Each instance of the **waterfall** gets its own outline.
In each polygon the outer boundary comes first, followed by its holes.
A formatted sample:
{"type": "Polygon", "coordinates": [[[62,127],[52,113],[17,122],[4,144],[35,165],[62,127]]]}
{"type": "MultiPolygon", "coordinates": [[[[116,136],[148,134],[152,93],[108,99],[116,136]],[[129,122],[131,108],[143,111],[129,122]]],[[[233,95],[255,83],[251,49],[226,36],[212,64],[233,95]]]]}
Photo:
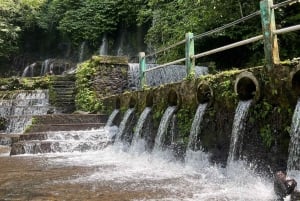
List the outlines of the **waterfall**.
{"type": "MultiPolygon", "coordinates": [[[[158,86],[164,84],[176,82],[183,80],[186,76],[186,70],[185,66],[181,65],[171,65],[163,68],[153,70],[146,73],[146,85],[151,86],[158,86]]],[[[139,64],[137,63],[129,63],[128,74],[129,86],[132,90],[136,90],[140,88],[139,71],[139,64]]],[[[196,77],[207,74],[208,73],[208,69],[209,68],[205,67],[196,66],[195,69],[196,77]]],[[[158,65],[156,64],[147,64],[147,69],[153,68],[154,67],[158,65]]]]}
{"type": "Polygon", "coordinates": [[[238,105],[236,109],[234,119],[231,137],[230,147],[229,151],[229,155],[227,161],[227,163],[229,163],[240,158],[243,136],[243,134],[245,126],[245,122],[250,105],[251,107],[252,100],[249,100],[245,101],[239,101],[238,105]]]}
{"type": "Polygon", "coordinates": [[[115,119],[119,113],[120,112],[119,109],[117,109],[113,110],[113,111],[109,117],[106,124],[106,127],[110,127],[114,125],[114,123],[113,123],[115,119]]]}
{"type": "Polygon", "coordinates": [[[42,64],[41,73],[40,74],[41,76],[45,75],[50,72],[50,65],[53,60],[51,59],[46,59],[42,64]]]}
{"type": "Polygon", "coordinates": [[[199,135],[200,131],[200,126],[207,106],[207,103],[202,103],[204,104],[199,104],[195,115],[193,120],[190,132],[189,140],[187,148],[189,150],[196,150],[197,148],[197,136],[199,135]]]}
{"type": "Polygon", "coordinates": [[[291,129],[291,137],[289,147],[289,153],[287,165],[287,169],[290,171],[296,170],[300,171],[300,100],[299,98],[293,115],[291,129]]]}
{"type": "Polygon", "coordinates": [[[107,34],[103,34],[102,41],[101,45],[99,49],[99,55],[108,55],[108,43],[107,34]]]}
{"type": "Polygon", "coordinates": [[[8,122],[5,133],[22,133],[25,127],[30,124],[33,115],[39,115],[46,114],[48,110],[49,101],[48,100],[48,90],[36,90],[34,91],[20,91],[16,92],[10,97],[3,97],[0,101],[0,112],[1,112],[0,116],[6,118],[8,122]]]}
{"type": "Polygon", "coordinates": [[[155,140],[154,150],[156,151],[162,149],[165,142],[165,138],[167,133],[168,126],[174,114],[177,107],[175,106],[169,106],[164,113],[161,120],[155,140]]]}
{"type": "Polygon", "coordinates": [[[126,41],[127,31],[125,28],[121,28],[119,35],[118,33],[117,46],[117,56],[124,56],[126,52],[125,41],[126,41]]]}
{"type": "Polygon", "coordinates": [[[85,52],[86,41],[85,41],[81,43],[79,50],[79,57],[78,61],[81,62],[82,62],[84,58],[84,52],[85,54],[84,50],[85,52]]]}
{"type": "Polygon", "coordinates": [[[129,108],[125,113],[123,118],[120,124],[119,129],[119,130],[116,135],[115,140],[117,142],[121,142],[126,134],[127,134],[128,125],[132,119],[134,114],[134,110],[136,109],[132,108],[129,108]]]}
{"type": "Polygon", "coordinates": [[[133,146],[137,145],[138,141],[142,139],[142,135],[144,124],[147,118],[151,112],[152,108],[150,107],[146,107],[141,114],[138,120],[137,125],[136,125],[134,134],[132,142],[132,146],[133,146]]]}
{"type": "Polygon", "coordinates": [[[12,148],[15,154],[31,154],[57,152],[82,152],[99,150],[104,148],[111,143],[111,137],[110,133],[102,128],[102,129],[83,131],[55,131],[36,134],[34,135],[43,135],[43,140],[39,140],[23,141],[14,144],[12,148]]]}
{"type": "Polygon", "coordinates": [[[138,90],[140,88],[139,69],[139,64],[137,63],[129,63],[128,72],[128,87],[132,90],[138,90]]]}
{"type": "Polygon", "coordinates": [[[36,63],[31,63],[33,64],[28,65],[24,70],[22,74],[22,77],[33,77],[34,71],[34,69],[36,65],[36,63]]]}

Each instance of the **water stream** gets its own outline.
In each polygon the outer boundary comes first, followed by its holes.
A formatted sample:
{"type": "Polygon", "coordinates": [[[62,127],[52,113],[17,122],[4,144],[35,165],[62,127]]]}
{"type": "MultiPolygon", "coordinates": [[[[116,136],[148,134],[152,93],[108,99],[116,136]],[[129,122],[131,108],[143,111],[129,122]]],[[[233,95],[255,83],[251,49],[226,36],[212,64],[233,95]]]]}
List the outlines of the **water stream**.
{"type": "Polygon", "coordinates": [[[243,134],[245,126],[245,122],[247,117],[247,114],[252,102],[252,100],[248,100],[246,101],[239,101],[238,105],[235,111],[235,115],[234,118],[230,144],[229,155],[227,161],[228,164],[233,161],[239,159],[241,154],[242,149],[241,148],[242,146],[243,134]]]}
{"type": "Polygon", "coordinates": [[[199,104],[195,115],[193,120],[190,132],[189,140],[187,148],[189,150],[197,150],[197,144],[199,144],[197,140],[198,136],[200,132],[202,119],[206,109],[207,105],[207,103],[202,103],[204,104],[199,104]]]}
{"type": "Polygon", "coordinates": [[[110,127],[113,126],[114,122],[115,119],[120,112],[120,110],[118,109],[117,109],[113,110],[113,111],[110,115],[107,121],[106,126],[106,127],[110,127]]]}
{"type": "Polygon", "coordinates": [[[142,138],[142,134],[144,130],[143,131],[144,124],[147,118],[150,114],[152,109],[151,107],[146,107],[141,114],[135,128],[134,135],[132,141],[131,147],[138,146],[139,144],[140,143],[142,147],[140,147],[141,150],[145,150],[146,146],[145,144],[145,140],[142,138]]]}
{"type": "MultiPolygon", "coordinates": [[[[0,155],[0,197],[5,200],[71,200],[110,201],[114,200],[147,201],[209,201],[216,200],[221,201],[225,200],[236,201],[274,201],[273,185],[269,179],[257,175],[243,163],[236,160],[232,166],[224,168],[197,160],[191,160],[185,163],[171,159],[166,153],[158,152],[154,154],[145,152],[141,153],[138,149],[133,149],[129,152],[123,150],[121,145],[116,143],[101,148],[96,151],[92,149],[86,152],[58,153],[16,156],[11,157],[0,155]]],[[[90,133],[89,139],[93,140],[93,132],[98,138],[93,141],[109,140],[110,131],[106,129],[98,129],[90,133]]],[[[48,133],[55,139],[67,138],[61,136],[69,135],[73,139],[77,132],[61,133],[48,133]]],[[[84,136],[89,132],[83,133],[80,131],[76,134],[84,136]]],[[[204,153],[203,158],[207,159],[204,153]]]]}
{"type": "Polygon", "coordinates": [[[115,142],[117,142],[117,143],[122,141],[127,133],[128,125],[129,122],[130,124],[131,119],[134,114],[135,109],[133,108],[129,108],[125,113],[123,118],[120,124],[118,132],[116,134],[115,138],[115,142]]]}
{"type": "Polygon", "coordinates": [[[164,113],[161,119],[157,133],[157,135],[155,139],[155,143],[154,148],[153,148],[155,152],[161,150],[163,147],[165,142],[165,138],[167,133],[170,122],[175,112],[177,107],[175,106],[169,106],[164,113]]]}
{"type": "MultiPolygon", "coordinates": [[[[296,181],[300,181],[300,99],[299,99],[295,108],[292,120],[291,131],[290,136],[291,134],[291,137],[289,147],[289,153],[287,165],[288,172],[288,176],[295,179],[296,181]]],[[[300,186],[299,183],[297,189],[300,190],[300,186]]]]}

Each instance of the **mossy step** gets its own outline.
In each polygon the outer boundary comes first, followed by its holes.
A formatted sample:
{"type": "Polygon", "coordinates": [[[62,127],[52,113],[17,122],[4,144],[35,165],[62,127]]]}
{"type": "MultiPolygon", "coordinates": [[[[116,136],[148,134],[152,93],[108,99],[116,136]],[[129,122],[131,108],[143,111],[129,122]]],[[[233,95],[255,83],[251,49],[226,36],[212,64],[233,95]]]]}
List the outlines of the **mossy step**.
{"type": "Polygon", "coordinates": [[[11,145],[11,144],[16,142],[20,140],[19,139],[20,134],[0,134],[0,145],[11,145]]]}
{"type": "Polygon", "coordinates": [[[33,140],[31,141],[26,141],[18,142],[13,144],[11,150],[10,155],[32,154],[45,153],[65,152],[74,151],[78,151],[99,150],[104,148],[112,142],[106,141],[79,141],[75,143],[74,143],[70,141],[53,141],[55,140],[47,141],[33,140]]]}
{"type": "Polygon", "coordinates": [[[39,132],[56,131],[76,131],[83,130],[98,129],[105,126],[105,124],[103,123],[82,123],[80,124],[46,124],[32,125],[27,131],[26,129],[26,133],[29,132],[39,132]]]}
{"type": "Polygon", "coordinates": [[[53,114],[51,115],[46,115],[34,116],[34,123],[37,124],[70,124],[89,123],[106,123],[108,117],[107,115],[99,114],[53,114]]]}

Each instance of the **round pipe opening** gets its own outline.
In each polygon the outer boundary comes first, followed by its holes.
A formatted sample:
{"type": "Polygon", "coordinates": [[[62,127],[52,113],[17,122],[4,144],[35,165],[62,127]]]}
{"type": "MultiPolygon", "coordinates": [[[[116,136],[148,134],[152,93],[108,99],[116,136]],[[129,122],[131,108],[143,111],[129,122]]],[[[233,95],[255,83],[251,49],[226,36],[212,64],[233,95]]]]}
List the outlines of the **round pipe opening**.
{"type": "Polygon", "coordinates": [[[300,97],[300,70],[297,71],[297,73],[296,71],[292,77],[292,88],[298,97],[299,95],[300,97]]]}
{"type": "Polygon", "coordinates": [[[146,97],[146,107],[152,107],[153,105],[153,95],[152,94],[148,94],[146,97]]]}
{"type": "Polygon", "coordinates": [[[206,103],[210,101],[213,95],[213,92],[211,88],[208,84],[204,83],[202,83],[198,85],[197,90],[197,99],[198,103],[203,104],[201,103],[206,103]]]}
{"type": "Polygon", "coordinates": [[[116,98],[115,103],[115,109],[120,109],[120,107],[121,103],[120,98],[116,98]]]}
{"type": "Polygon", "coordinates": [[[136,99],[132,97],[131,96],[129,103],[129,108],[134,108],[136,105],[136,99]]]}
{"type": "Polygon", "coordinates": [[[252,73],[248,72],[242,72],[237,78],[235,84],[235,93],[238,94],[239,99],[242,100],[258,99],[259,97],[259,85],[257,80],[253,75],[252,73]]]}
{"type": "Polygon", "coordinates": [[[168,105],[171,106],[177,106],[178,104],[178,99],[179,101],[178,94],[175,92],[177,91],[171,90],[168,95],[168,105]]]}

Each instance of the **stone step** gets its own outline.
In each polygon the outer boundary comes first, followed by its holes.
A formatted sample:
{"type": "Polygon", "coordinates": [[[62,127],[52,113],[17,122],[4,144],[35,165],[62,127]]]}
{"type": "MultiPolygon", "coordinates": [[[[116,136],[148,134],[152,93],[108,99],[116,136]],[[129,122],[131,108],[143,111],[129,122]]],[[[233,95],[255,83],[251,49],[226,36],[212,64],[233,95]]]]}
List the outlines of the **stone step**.
{"type": "Polygon", "coordinates": [[[66,141],[46,140],[42,141],[38,140],[33,140],[31,141],[21,141],[13,144],[11,150],[10,155],[31,154],[45,153],[66,152],[70,152],[79,151],[81,152],[93,150],[99,150],[104,148],[112,142],[108,141],[75,141],[66,141]]]}
{"type": "Polygon", "coordinates": [[[83,123],[79,124],[40,124],[31,126],[26,132],[39,132],[56,131],[74,131],[83,130],[98,129],[105,126],[105,124],[103,123],[83,123]]]}
{"type": "Polygon", "coordinates": [[[106,123],[108,119],[108,115],[98,114],[54,114],[50,115],[45,115],[35,116],[35,124],[73,124],[92,123],[106,123]]]}
{"type": "Polygon", "coordinates": [[[19,141],[19,138],[20,134],[0,134],[0,145],[10,145],[14,143],[19,141]]]}
{"type": "Polygon", "coordinates": [[[61,83],[62,84],[54,84],[52,85],[55,91],[55,89],[62,89],[67,88],[65,89],[70,89],[74,90],[75,88],[75,84],[68,84],[70,83],[65,84],[61,83]]]}
{"type": "Polygon", "coordinates": [[[74,90],[70,90],[65,89],[61,90],[56,90],[56,92],[57,96],[62,95],[70,95],[74,96],[75,94],[74,90]]]}

